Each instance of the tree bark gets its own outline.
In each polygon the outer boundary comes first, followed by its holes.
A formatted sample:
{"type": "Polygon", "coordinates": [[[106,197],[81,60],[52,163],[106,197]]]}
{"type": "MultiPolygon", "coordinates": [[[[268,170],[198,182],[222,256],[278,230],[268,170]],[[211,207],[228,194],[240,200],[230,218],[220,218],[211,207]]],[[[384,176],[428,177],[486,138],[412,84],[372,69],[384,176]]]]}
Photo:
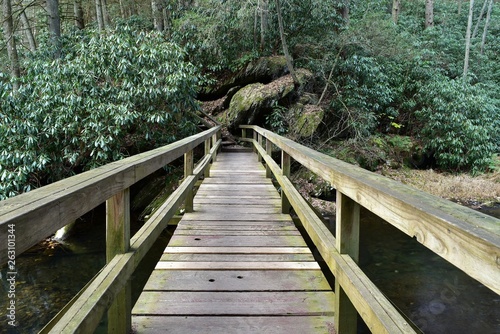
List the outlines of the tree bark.
{"type": "Polygon", "coordinates": [[[401,1],[399,0],[393,0],[392,13],[392,18],[394,23],[397,24],[398,22],[400,12],[401,8],[401,1]]]}
{"type": "Polygon", "coordinates": [[[13,80],[13,90],[17,91],[19,86],[16,79],[20,77],[20,69],[17,49],[14,34],[11,0],[3,0],[2,8],[3,16],[3,25],[5,41],[6,41],[8,57],[10,61],[11,69],[11,76],[13,80]]]}
{"type": "Polygon", "coordinates": [[[107,0],[101,0],[101,7],[104,23],[105,30],[106,28],[111,26],[111,21],[108,10],[107,9],[107,0]]]}
{"type": "Polygon", "coordinates": [[[285,57],[286,58],[287,66],[293,79],[295,87],[300,85],[300,83],[294,69],[291,56],[289,54],[285,36],[284,31],[282,16],[281,9],[280,0],[275,0],[278,18],[279,28],[281,40],[285,57]]]}
{"type": "Polygon", "coordinates": [[[477,34],[479,25],[484,15],[484,13],[486,9],[487,3],[488,5],[489,0],[485,0],[482,7],[480,14],[478,18],[473,32],[471,38],[474,39],[477,34]]]}
{"type": "Polygon", "coordinates": [[[434,1],[432,0],[426,0],[425,11],[425,27],[426,29],[434,26],[434,20],[433,16],[434,8],[434,1]]]}
{"type": "Polygon", "coordinates": [[[493,6],[494,0],[489,0],[489,4],[486,18],[485,25],[483,31],[481,46],[481,56],[482,54],[483,56],[486,39],[488,27],[490,22],[491,14],[493,6]]]}
{"type": "Polygon", "coordinates": [[[470,46],[471,36],[472,22],[473,16],[474,0],[470,0],[469,12],[467,29],[466,34],[465,48],[464,67],[463,75],[464,79],[466,79],[469,67],[470,46]]]}
{"type": "Polygon", "coordinates": [[[59,9],[59,4],[58,0],[46,0],[46,7],[48,18],[48,26],[50,38],[52,45],[54,53],[54,58],[59,58],[61,50],[61,40],[60,42],[61,34],[60,18],[59,9]]]}
{"type": "Polygon", "coordinates": [[[25,31],[26,38],[28,42],[29,48],[31,52],[35,52],[37,48],[36,43],[36,41],[34,36],[33,31],[29,22],[29,20],[26,13],[26,9],[21,7],[20,12],[20,16],[21,22],[25,31]]]}
{"type": "Polygon", "coordinates": [[[82,3],[81,5],[81,0],[74,0],[74,10],[75,22],[75,26],[80,30],[85,28],[83,12],[82,3]]]}
{"type": "Polygon", "coordinates": [[[164,31],[163,7],[161,3],[161,0],[152,0],[151,3],[153,20],[155,29],[160,32],[164,31]]]}
{"type": "Polygon", "coordinates": [[[98,25],[98,30],[101,32],[105,30],[104,17],[102,8],[102,4],[101,0],[95,0],[96,12],[96,18],[98,25]]]}
{"type": "Polygon", "coordinates": [[[349,25],[350,15],[350,0],[344,0],[344,3],[342,9],[342,17],[346,25],[349,25]]]}
{"type": "Polygon", "coordinates": [[[268,0],[262,0],[260,1],[261,7],[260,6],[261,20],[261,33],[260,46],[260,50],[263,51],[265,47],[265,35],[267,31],[268,25],[268,0]]]}

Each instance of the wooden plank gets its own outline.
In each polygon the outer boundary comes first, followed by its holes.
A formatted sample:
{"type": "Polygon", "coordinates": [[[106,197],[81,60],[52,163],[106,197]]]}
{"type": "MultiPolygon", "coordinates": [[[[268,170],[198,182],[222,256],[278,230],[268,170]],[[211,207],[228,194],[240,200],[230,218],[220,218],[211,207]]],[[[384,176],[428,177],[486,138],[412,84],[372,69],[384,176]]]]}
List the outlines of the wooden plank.
{"type": "Polygon", "coordinates": [[[272,181],[269,179],[263,179],[259,177],[247,177],[241,176],[243,177],[235,178],[231,178],[227,177],[223,178],[207,178],[203,180],[203,184],[207,185],[222,184],[255,184],[272,185],[272,181]]]}
{"type": "Polygon", "coordinates": [[[193,236],[200,236],[204,235],[217,236],[292,236],[301,236],[300,232],[297,230],[286,230],[282,231],[278,230],[269,230],[265,231],[255,230],[228,230],[216,229],[206,230],[188,229],[180,230],[176,230],[176,235],[193,236]]]}
{"type": "Polygon", "coordinates": [[[335,334],[335,332],[332,316],[302,316],[274,317],[270,316],[260,317],[255,316],[249,317],[227,317],[213,316],[209,317],[177,316],[162,317],[154,316],[136,316],[133,318],[134,332],[138,334],[146,333],[151,334],[165,333],[165,329],[168,328],[168,333],[173,334],[219,334],[224,333],[255,334],[256,332],[270,334],[313,333],[335,334]]]}
{"type": "Polygon", "coordinates": [[[254,226],[257,228],[262,227],[260,226],[275,225],[276,227],[285,226],[295,226],[291,219],[287,221],[283,221],[277,220],[273,222],[272,220],[263,220],[259,221],[243,220],[238,221],[232,220],[208,220],[204,221],[198,220],[182,220],[179,222],[179,226],[197,226],[195,225],[211,227],[211,225],[226,226],[254,226]]]}
{"type": "Polygon", "coordinates": [[[204,247],[214,246],[237,247],[283,247],[290,246],[288,247],[306,246],[305,242],[301,236],[179,236],[174,234],[174,235],[169,243],[170,246],[177,247],[191,247],[195,246],[204,247]]]}
{"type": "Polygon", "coordinates": [[[334,311],[333,301],[334,295],[331,291],[305,292],[243,292],[205,292],[201,291],[191,292],[166,292],[144,291],[141,295],[133,310],[133,314],[138,315],[252,315],[279,315],[283,316],[296,315],[333,315],[334,311]]]}
{"type": "Polygon", "coordinates": [[[208,254],[198,253],[191,254],[177,253],[166,253],[161,256],[161,261],[193,261],[206,262],[210,261],[225,262],[266,262],[275,262],[279,261],[286,262],[294,262],[315,261],[315,260],[312,254],[220,254],[212,253],[208,254]]]}
{"type": "Polygon", "coordinates": [[[159,270],[174,270],[178,269],[183,270],[250,270],[254,269],[263,270],[315,270],[320,268],[317,262],[189,262],[173,261],[169,262],[159,261],[154,269],[159,270]]]}
{"type": "Polygon", "coordinates": [[[237,216],[230,213],[203,213],[193,212],[195,213],[185,214],[183,220],[187,221],[191,221],[195,220],[200,221],[206,220],[215,221],[222,221],[226,220],[231,221],[291,221],[291,217],[289,215],[281,214],[254,214],[250,213],[237,216]]]}
{"type": "Polygon", "coordinates": [[[207,224],[196,222],[190,222],[186,221],[178,225],[176,232],[178,233],[185,230],[196,230],[200,231],[204,230],[208,230],[243,231],[297,231],[296,227],[291,223],[276,223],[272,224],[263,222],[256,224],[241,222],[238,224],[217,224],[217,222],[214,224],[207,224]]]}
{"type": "Polygon", "coordinates": [[[243,254],[307,254],[312,253],[308,247],[249,247],[226,247],[222,246],[206,247],[202,247],[174,246],[168,245],[163,253],[184,253],[205,254],[210,253],[243,254]]]}
{"type": "Polygon", "coordinates": [[[277,197],[271,198],[252,197],[242,198],[240,196],[236,197],[210,196],[197,196],[194,200],[195,205],[198,204],[211,204],[211,203],[215,205],[219,204],[238,205],[244,205],[242,204],[251,205],[267,205],[267,204],[275,206],[276,205],[280,205],[280,201],[277,197]]]}
{"type": "Polygon", "coordinates": [[[193,211],[199,214],[216,214],[220,213],[223,214],[229,212],[234,215],[251,214],[266,214],[281,213],[281,208],[278,206],[252,206],[232,205],[228,206],[218,205],[197,205],[193,211]]]}

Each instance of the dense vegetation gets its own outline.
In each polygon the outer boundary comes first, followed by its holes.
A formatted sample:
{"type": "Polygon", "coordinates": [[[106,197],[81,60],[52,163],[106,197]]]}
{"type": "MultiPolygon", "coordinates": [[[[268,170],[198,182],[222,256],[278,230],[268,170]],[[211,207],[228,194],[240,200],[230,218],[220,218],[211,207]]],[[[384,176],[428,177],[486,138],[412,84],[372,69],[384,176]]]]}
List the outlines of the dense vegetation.
{"type": "MultiPolygon", "coordinates": [[[[21,72],[18,79],[14,79],[6,53],[1,56],[4,67],[0,69],[0,178],[0,197],[4,198],[130,154],[170,142],[195,130],[189,113],[197,108],[195,97],[197,87],[230,75],[255,58],[282,53],[275,1],[204,0],[192,1],[113,2],[108,0],[106,13],[98,16],[92,2],[78,1],[83,13],[73,15],[91,24],[74,29],[73,17],[62,20],[62,38],[55,39],[52,26],[45,32],[41,10],[33,10],[29,22],[40,25],[36,51],[26,51],[18,46],[21,72]]],[[[374,153],[373,146],[401,154],[425,157],[443,170],[483,172],[493,167],[492,159],[500,148],[500,64],[499,60],[500,14],[495,2],[488,21],[487,10],[490,0],[476,1],[472,21],[477,28],[471,39],[469,66],[464,72],[464,56],[468,29],[468,3],[455,0],[435,1],[432,24],[426,23],[426,10],[424,0],[405,0],[396,16],[392,7],[400,1],[382,0],[291,0],[281,3],[285,34],[296,67],[305,67],[314,73],[315,83],[308,89],[318,95],[326,116],[313,144],[324,147],[340,140],[360,150],[366,160],[373,154],[378,159],[382,153],[374,153]]],[[[278,125],[281,132],[287,132],[286,108],[277,105],[266,126],[278,125]]],[[[28,44],[21,30],[14,32],[19,45],[28,44]]],[[[22,11],[15,9],[12,17],[20,22],[22,11]]],[[[4,23],[4,34],[7,38],[8,28],[4,23]]],[[[68,7],[61,0],[60,9],[68,7]]]]}

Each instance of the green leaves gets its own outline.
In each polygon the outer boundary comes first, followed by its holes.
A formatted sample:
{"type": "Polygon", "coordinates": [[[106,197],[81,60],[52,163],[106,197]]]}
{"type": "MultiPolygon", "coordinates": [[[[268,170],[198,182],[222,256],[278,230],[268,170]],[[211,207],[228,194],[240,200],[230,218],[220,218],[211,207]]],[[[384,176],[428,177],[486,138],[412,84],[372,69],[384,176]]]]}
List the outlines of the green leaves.
{"type": "Polygon", "coordinates": [[[63,57],[55,61],[45,56],[48,46],[40,45],[40,51],[27,61],[26,74],[21,80],[21,87],[15,97],[9,94],[10,87],[2,83],[4,77],[0,74],[0,94],[3,98],[0,104],[0,180],[0,198],[6,198],[43,184],[57,180],[125,156],[169,143],[194,131],[189,112],[198,108],[195,97],[199,76],[194,66],[184,61],[185,53],[180,47],[167,41],[161,33],[136,31],[126,25],[120,25],[120,29],[101,35],[91,30],[71,33],[63,38],[63,57]]]}

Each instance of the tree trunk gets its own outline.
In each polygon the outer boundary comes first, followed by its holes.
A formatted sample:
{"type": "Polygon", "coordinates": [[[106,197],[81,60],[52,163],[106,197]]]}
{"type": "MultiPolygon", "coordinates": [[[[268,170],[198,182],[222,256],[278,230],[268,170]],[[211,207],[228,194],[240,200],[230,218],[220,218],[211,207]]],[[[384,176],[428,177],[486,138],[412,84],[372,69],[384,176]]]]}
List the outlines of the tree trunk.
{"type": "Polygon", "coordinates": [[[107,9],[107,0],[101,0],[101,7],[104,23],[104,27],[110,27],[111,25],[111,21],[108,10],[107,9]]]}
{"type": "Polygon", "coordinates": [[[101,0],[95,0],[96,10],[96,17],[98,25],[98,30],[101,32],[105,30],[104,19],[103,13],[101,0]]]}
{"type": "Polygon", "coordinates": [[[25,8],[21,8],[20,15],[20,17],[23,27],[25,31],[26,38],[28,42],[29,48],[31,52],[35,52],[37,48],[36,43],[36,41],[27,16],[25,8]]]}
{"type": "Polygon", "coordinates": [[[80,30],[85,28],[83,12],[82,3],[81,5],[81,0],[75,0],[74,3],[74,10],[75,22],[75,26],[80,30]]]}
{"type": "Polygon", "coordinates": [[[481,46],[481,56],[482,54],[483,56],[486,39],[487,32],[490,21],[494,0],[489,0],[489,4],[487,13],[486,20],[483,32],[481,46]]]}
{"type": "Polygon", "coordinates": [[[344,0],[344,3],[342,9],[342,17],[346,25],[349,25],[350,15],[350,0],[344,0]]]}
{"type": "Polygon", "coordinates": [[[464,79],[468,76],[467,75],[469,67],[469,60],[470,48],[471,34],[472,24],[473,14],[474,0],[470,0],[469,12],[467,29],[466,34],[465,48],[464,67],[463,75],[464,79]]]}
{"type": "Polygon", "coordinates": [[[458,0],[458,8],[457,12],[459,16],[461,13],[462,5],[462,1],[464,0],[458,0]]]}
{"type": "Polygon", "coordinates": [[[434,1],[432,0],[426,0],[425,9],[425,28],[433,27],[434,25],[433,10],[434,12],[434,1]]]}
{"type": "Polygon", "coordinates": [[[164,25],[163,10],[161,2],[161,0],[152,0],[151,3],[153,20],[154,22],[154,26],[156,30],[162,32],[164,29],[164,25]]]}
{"type": "Polygon", "coordinates": [[[263,51],[265,47],[265,35],[267,31],[268,23],[268,0],[262,0],[260,1],[261,5],[261,33],[260,46],[260,50],[263,51]]]}
{"type": "Polygon", "coordinates": [[[288,51],[288,49],[285,36],[284,31],[282,16],[281,9],[280,0],[275,0],[278,18],[279,28],[281,40],[285,57],[286,58],[287,66],[293,79],[295,87],[300,85],[300,83],[296,74],[293,66],[292,59],[288,51]]]}
{"type": "Polygon", "coordinates": [[[13,20],[12,15],[12,8],[10,0],[3,0],[2,8],[3,16],[3,25],[5,41],[6,41],[8,57],[10,61],[11,69],[11,74],[13,85],[13,90],[17,91],[19,86],[16,79],[20,77],[20,69],[18,56],[16,44],[14,36],[13,20]]]}
{"type": "Polygon", "coordinates": [[[54,58],[59,58],[61,50],[61,42],[60,40],[61,36],[60,17],[59,13],[58,0],[46,0],[46,7],[48,18],[48,28],[51,42],[53,47],[54,53],[54,58]]]}
{"type": "Polygon", "coordinates": [[[170,36],[171,34],[172,25],[171,10],[168,6],[164,6],[163,11],[164,26],[164,30],[167,36],[170,36]]]}
{"type": "Polygon", "coordinates": [[[478,18],[473,32],[471,38],[474,39],[477,34],[479,25],[484,15],[484,13],[486,9],[487,3],[488,5],[489,0],[485,0],[482,7],[480,14],[478,18]]]}
{"type": "Polygon", "coordinates": [[[253,38],[253,47],[255,51],[257,48],[257,38],[258,32],[257,34],[258,22],[258,14],[260,3],[260,1],[258,0],[257,2],[257,6],[254,13],[254,19],[253,38]]]}
{"type": "Polygon", "coordinates": [[[400,12],[401,8],[401,1],[399,0],[393,0],[392,13],[392,18],[394,23],[397,24],[398,22],[400,12]]]}

